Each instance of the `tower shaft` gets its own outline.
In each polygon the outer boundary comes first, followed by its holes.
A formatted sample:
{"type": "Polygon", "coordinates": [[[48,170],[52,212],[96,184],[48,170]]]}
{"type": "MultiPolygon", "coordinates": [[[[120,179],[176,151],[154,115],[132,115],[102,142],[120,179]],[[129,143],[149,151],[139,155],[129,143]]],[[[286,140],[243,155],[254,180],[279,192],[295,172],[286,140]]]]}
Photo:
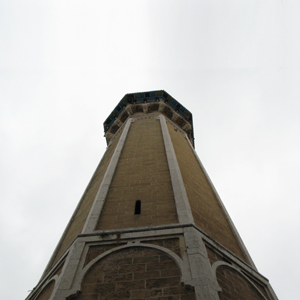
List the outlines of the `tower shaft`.
{"type": "Polygon", "coordinates": [[[277,299],[267,279],[258,273],[254,264],[193,147],[193,126],[191,113],[163,90],[145,93],[129,94],[124,97],[104,124],[108,147],[54,252],[39,283],[32,293],[28,296],[27,300],[59,300],[68,299],[89,300],[112,299],[203,299],[207,300],[228,299],[277,299]]]}

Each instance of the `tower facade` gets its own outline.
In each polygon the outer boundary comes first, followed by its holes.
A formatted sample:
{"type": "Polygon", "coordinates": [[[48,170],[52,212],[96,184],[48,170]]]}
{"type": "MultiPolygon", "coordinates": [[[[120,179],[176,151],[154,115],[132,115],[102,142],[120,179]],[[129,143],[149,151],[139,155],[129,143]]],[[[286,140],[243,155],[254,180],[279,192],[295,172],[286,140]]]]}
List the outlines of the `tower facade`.
{"type": "Polygon", "coordinates": [[[194,149],[192,113],[163,90],[125,95],[104,123],[105,136],[108,144],[107,149],[88,185],[44,272],[39,283],[27,298],[29,300],[62,300],[66,299],[89,300],[116,299],[210,300],[225,299],[235,300],[277,299],[267,279],[258,272],[238,233],[194,149]]]}

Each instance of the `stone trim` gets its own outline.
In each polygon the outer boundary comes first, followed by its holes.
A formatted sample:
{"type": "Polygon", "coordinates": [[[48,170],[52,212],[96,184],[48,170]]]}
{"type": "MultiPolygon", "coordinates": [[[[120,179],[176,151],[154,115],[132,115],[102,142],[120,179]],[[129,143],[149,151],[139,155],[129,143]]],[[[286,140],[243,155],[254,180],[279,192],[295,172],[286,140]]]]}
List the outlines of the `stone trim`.
{"type": "MultiPolygon", "coordinates": [[[[40,280],[34,289],[38,289],[46,282],[47,282],[56,276],[58,276],[57,278],[62,274],[60,273],[59,275],[55,274],[56,271],[62,264],[65,265],[65,261],[68,254],[71,246],[74,242],[74,240],[70,245],[70,247],[66,249],[66,250],[52,267],[48,270],[46,269],[43,274],[40,280]],[[56,275],[53,275],[54,274],[56,275]]],[[[29,295],[26,299],[28,298],[29,300],[29,295]]]]}
{"type": "MultiPolygon", "coordinates": [[[[66,262],[60,275],[51,297],[50,296],[49,300],[66,300],[66,295],[72,286],[73,284],[75,274],[82,268],[82,263],[83,263],[81,259],[83,251],[85,247],[85,241],[77,240],[72,244],[66,262]]],[[[76,293],[78,291],[73,291],[72,294],[76,293]]]]}
{"type": "Polygon", "coordinates": [[[110,185],[115,171],[127,136],[132,120],[131,118],[128,118],[124,129],[120,138],[105,174],[91,209],[83,229],[82,233],[86,233],[91,232],[95,229],[103,207],[110,185]]]}
{"type": "MultiPolygon", "coordinates": [[[[47,282],[43,287],[41,290],[42,291],[47,285],[49,283],[53,280],[55,281],[55,284],[51,295],[49,299],[50,300],[52,300],[54,298],[55,292],[59,284],[59,282],[60,276],[56,275],[54,276],[50,279],[47,282]]],[[[38,295],[37,296],[38,298],[38,295]]]]}
{"type": "MultiPolygon", "coordinates": [[[[69,250],[68,260],[64,263],[70,267],[63,268],[55,289],[55,299],[63,300],[67,296],[75,294],[81,288],[76,285],[84,267],[85,260],[89,247],[97,245],[107,245],[118,242],[123,243],[127,243],[126,245],[122,244],[101,254],[101,255],[108,254],[122,248],[139,246],[156,248],[156,249],[173,253],[173,251],[166,248],[152,244],[143,243],[141,242],[153,239],[183,238],[186,249],[182,249],[182,258],[178,260],[182,262],[181,269],[184,283],[195,286],[195,290],[198,295],[214,293],[218,290],[211,268],[207,255],[205,244],[210,245],[220,252],[242,270],[268,285],[268,280],[258,273],[244,262],[240,260],[223,247],[216,245],[215,241],[213,240],[193,224],[172,224],[168,225],[164,225],[135,228],[130,228],[119,230],[113,230],[99,231],[78,235],[76,239],[69,250]],[[69,279],[65,281],[64,276],[69,279]]],[[[45,279],[39,286],[43,286],[45,282],[50,280],[45,279]]],[[[210,297],[206,299],[219,299],[210,297]]]]}
{"type": "Polygon", "coordinates": [[[131,117],[133,120],[133,122],[137,120],[152,118],[156,118],[161,114],[159,113],[153,112],[149,114],[145,114],[143,113],[139,115],[135,114],[137,115],[132,115],[131,117]]]}
{"type": "Polygon", "coordinates": [[[262,280],[267,284],[268,279],[262,275],[255,269],[237,256],[221,244],[219,243],[198,227],[195,225],[190,223],[188,224],[178,224],[162,225],[145,227],[135,228],[127,228],[119,230],[114,230],[96,231],[90,234],[82,234],[77,237],[89,237],[89,241],[94,240],[97,236],[97,241],[104,232],[107,236],[102,240],[109,242],[112,240],[116,240],[118,234],[122,234],[122,239],[131,238],[135,238],[160,236],[168,234],[178,234],[183,233],[185,228],[194,227],[201,235],[201,237],[205,243],[216,249],[218,251],[223,255],[224,255],[230,260],[238,265],[240,265],[246,270],[254,276],[256,276],[262,280]]]}
{"type": "Polygon", "coordinates": [[[194,226],[191,224],[182,224],[184,225],[176,224],[172,224],[168,225],[147,226],[135,228],[136,227],[120,229],[116,229],[102,230],[104,231],[98,230],[91,233],[85,233],[78,235],[79,238],[84,237],[101,236],[103,235],[108,236],[108,235],[132,233],[146,232],[153,231],[156,235],[157,230],[163,230],[168,229],[166,230],[175,229],[180,229],[184,227],[194,226]]]}
{"type": "Polygon", "coordinates": [[[207,254],[206,248],[201,235],[194,226],[190,227],[187,227],[183,229],[185,243],[186,245],[186,255],[189,263],[192,280],[191,285],[195,287],[195,289],[197,300],[219,300],[218,293],[220,290],[217,280],[213,276],[210,263],[207,254]]]}
{"type": "MultiPolygon", "coordinates": [[[[106,131],[104,136],[106,137],[108,145],[109,145],[116,135],[120,130],[126,122],[127,119],[131,117],[143,115],[154,114],[161,114],[165,116],[171,123],[176,125],[181,130],[183,134],[187,134],[193,128],[192,123],[184,118],[180,113],[176,111],[170,106],[161,98],[157,101],[149,103],[143,103],[127,104],[126,108],[123,111],[115,120],[110,126],[110,128],[106,131]],[[156,103],[159,107],[158,110],[153,111],[149,112],[149,108],[156,103]],[[170,117],[165,114],[165,107],[172,112],[172,116],[170,117]],[[122,122],[121,117],[124,113],[128,113],[128,117],[122,122]],[[135,112],[132,109],[137,106],[141,107],[141,111],[135,112]],[[112,131],[113,125],[116,125],[120,128],[116,132],[112,131]],[[177,123],[177,120],[181,120],[185,123],[181,125],[177,123]]],[[[191,137],[191,142],[193,142],[193,137],[191,137]]]]}
{"type": "MultiPolygon", "coordinates": [[[[57,253],[60,248],[69,229],[74,220],[76,215],[80,208],[84,198],[93,180],[95,175],[105,156],[106,155],[103,155],[94,172],[86,188],[71,217],[66,227],[63,232],[62,236],[61,236],[57,245],[50,258],[49,262],[48,262],[44,271],[41,277],[41,279],[46,275],[49,270],[49,268],[53,262],[54,258],[55,258],[57,253]]],[[[118,131],[115,135],[112,140],[114,140],[117,135],[118,135],[120,131],[118,131]]],[[[110,147],[111,143],[107,146],[106,151],[110,147]]],[[[62,254],[62,258],[68,249],[67,247],[66,251],[62,254]]],[[[73,241],[70,245],[72,245],[73,241]]],[[[60,261],[60,260],[61,259],[57,260],[60,261]]]]}
{"type": "Polygon", "coordinates": [[[233,233],[236,238],[238,243],[240,246],[243,253],[248,260],[252,267],[257,271],[257,269],[251,257],[236,228],[227,211],[226,208],[223,203],[211,180],[202,163],[186,134],[185,137],[189,144],[198,162],[200,167],[204,174],[206,178],[208,183],[210,186],[215,197],[216,198],[221,209],[232,230],[233,233]]]}
{"type": "Polygon", "coordinates": [[[32,291],[26,298],[25,300],[33,299],[37,299],[38,297],[48,284],[52,281],[54,281],[55,282],[53,290],[51,295],[49,299],[49,300],[53,298],[55,289],[57,286],[59,276],[58,275],[54,275],[54,276],[47,280],[39,287],[35,287],[32,291]]]}
{"type": "MultiPolygon", "coordinates": [[[[149,226],[135,228],[116,229],[110,230],[100,231],[96,231],[89,233],[83,233],[77,236],[77,237],[71,244],[70,246],[62,256],[55,264],[51,270],[57,267],[66,256],[70,250],[70,248],[74,243],[78,239],[89,243],[92,242],[100,242],[104,244],[109,244],[113,241],[117,240],[120,235],[122,240],[130,239],[143,238],[151,238],[161,236],[165,236],[174,237],[184,232],[184,228],[192,227],[196,229],[201,235],[204,242],[214,248],[229,259],[236,264],[241,266],[250,273],[254,276],[256,276],[262,280],[267,284],[268,283],[268,279],[262,275],[255,269],[242,260],[223,246],[213,239],[207,234],[199,228],[193,224],[171,224],[167,225],[149,226]]],[[[45,279],[48,278],[49,274],[45,279]]]]}
{"type": "MultiPolygon", "coordinates": [[[[261,297],[262,295],[263,299],[268,300],[263,294],[256,286],[254,282],[244,274],[242,273],[240,268],[234,265],[232,265],[223,261],[218,261],[214,263],[213,262],[212,268],[213,274],[217,281],[217,276],[216,272],[218,267],[222,266],[226,266],[235,270],[246,280],[251,284],[260,295],[261,297]]],[[[271,296],[275,297],[274,298],[274,300],[278,300],[277,296],[275,294],[271,296]]]]}
{"type": "Polygon", "coordinates": [[[85,241],[77,240],[72,246],[72,247],[67,258],[66,263],[62,271],[62,275],[60,279],[59,285],[59,289],[61,289],[66,290],[71,288],[73,281],[74,275],[76,271],[80,269],[82,261],[81,258],[85,245],[85,241]]]}
{"type": "Polygon", "coordinates": [[[168,163],[172,185],[176,207],[178,218],[180,224],[190,223],[194,223],[194,221],[189,203],[186,191],[182,177],[173,146],[169,132],[167,126],[165,117],[163,115],[159,115],[161,127],[165,148],[168,163]]]}
{"type": "Polygon", "coordinates": [[[198,227],[193,224],[188,224],[178,224],[162,225],[145,227],[133,228],[128,228],[117,230],[94,231],[93,233],[86,234],[82,234],[78,235],[78,238],[87,238],[86,242],[87,241],[91,242],[95,241],[99,241],[99,237],[102,242],[109,243],[114,240],[117,240],[117,235],[121,235],[122,239],[143,238],[157,237],[157,236],[182,234],[185,228],[194,227],[201,235],[201,237],[205,243],[214,248],[230,260],[238,265],[240,265],[246,270],[254,276],[257,276],[267,284],[268,279],[262,275],[255,269],[222,245],[212,238],[206,233],[198,227]],[[101,237],[104,233],[106,237],[101,237]]]}
{"type": "Polygon", "coordinates": [[[226,259],[246,270],[249,273],[263,281],[266,285],[269,282],[267,278],[262,275],[255,269],[244,261],[238,257],[229,250],[214,240],[209,237],[198,228],[197,229],[202,235],[203,240],[207,248],[210,248],[220,255],[226,257],[226,259]]]}
{"type": "MultiPolygon", "coordinates": [[[[176,254],[172,251],[166,248],[157,245],[149,244],[142,244],[138,241],[130,241],[125,245],[120,246],[109,250],[103,253],[91,261],[85,266],[80,275],[80,282],[86,273],[96,262],[100,260],[104,257],[114,252],[127,248],[137,247],[146,248],[152,248],[164,252],[172,258],[173,258],[176,263],[181,270],[183,269],[183,262],[181,258],[176,254]]],[[[184,279],[188,279],[190,278],[186,278],[184,279]]]]}

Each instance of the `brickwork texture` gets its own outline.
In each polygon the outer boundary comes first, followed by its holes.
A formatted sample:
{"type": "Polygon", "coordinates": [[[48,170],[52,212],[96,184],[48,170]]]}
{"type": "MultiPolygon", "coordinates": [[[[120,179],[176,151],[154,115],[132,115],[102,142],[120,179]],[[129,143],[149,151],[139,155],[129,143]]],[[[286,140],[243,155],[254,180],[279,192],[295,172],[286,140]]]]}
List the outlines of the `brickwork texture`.
{"type": "MultiPolygon", "coordinates": [[[[223,291],[219,294],[220,300],[264,300],[264,297],[254,288],[252,284],[247,281],[244,277],[235,270],[226,266],[221,266],[217,268],[217,279],[219,284],[223,291]]],[[[264,296],[269,300],[270,299],[267,295],[265,291],[263,291],[264,296]]]]}
{"type": "Polygon", "coordinates": [[[168,249],[175,253],[180,257],[182,257],[182,251],[184,251],[182,248],[181,250],[182,244],[180,248],[179,238],[173,238],[169,239],[159,239],[144,241],[141,243],[146,243],[155,245],[163,247],[168,249]]]}
{"type": "Polygon", "coordinates": [[[184,137],[181,132],[175,130],[175,129],[171,124],[167,123],[173,145],[181,172],[188,197],[195,223],[202,230],[223,245],[232,252],[245,261],[247,261],[226,219],[201,168],[188,142],[184,137]]]}
{"type": "Polygon", "coordinates": [[[81,293],[77,300],[100,300],[123,299],[176,300],[192,300],[196,299],[194,290],[192,287],[181,284],[181,273],[179,268],[175,262],[167,255],[163,252],[155,249],[140,247],[133,247],[120,250],[105,257],[93,265],[88,271],[82,282],[81,293]]]}
{"type": "Polygon", "coordinates": [[[151,118],[137,120],[132,123],[119,160],[105,203],[96,228],[98,230],[116,229],[125,228],[178,223],[176,208],[164,145],[159,119],[151,118]],[[137,200],[141,200],[141,214],[135,214],[135,204],[137,200]]]}

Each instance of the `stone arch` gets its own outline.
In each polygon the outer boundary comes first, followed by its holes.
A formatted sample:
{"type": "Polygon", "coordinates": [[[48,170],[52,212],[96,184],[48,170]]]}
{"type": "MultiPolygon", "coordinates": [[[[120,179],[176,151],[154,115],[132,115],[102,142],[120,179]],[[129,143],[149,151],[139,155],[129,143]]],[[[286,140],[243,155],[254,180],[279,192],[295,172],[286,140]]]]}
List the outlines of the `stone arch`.
{"type": "Polygon", "coordinates": [[[114,252],[118,251],[122,249],[134,247],[151,248],[156,249],[165,253],[169,256],[174,259],[176,263],[181,270],[184,268],[182,259],[176,254],[172,251],[166,248],[157,245],[133,243],[132,243],[121,246],[117,247],[116,247],[105,252],[100,255],[92,260],[86,265],[82,271],[80,278],[80,282],[88,270],[98,261],[102,259],[106,256],[114,252]]]}
{"type": "Polygon", "coordinates": [[[58,275],[56,275],[44,283],[40,290],[37,294],[36,298],[33,299],[37,300],[48,300],[50,299],[55,287],[58,277],[58,275]]]}
{"type": "Polygon", "coordinates": [[[132,243],[129,245],[121,246],[107,251],[91,261],[81,272],[80,280],[75,280],[79,283],[81,293],[77,299],[80,300],[84,298],[95,299],[101,294],[101,299],[142,299],[146,297],[160,296],[189,295],[190,299],[194,299],[194,288],[181,284],[182,278],[182,261],[176,254],[169,250],[159,246],[153,245],[144,245],[132,243]]]}
{"type": "Polygon", "coordinates": [[[230,264],[223,261],[218,261],[213,264],[212,269],[213,273],[219,284],[222,290],[219,296],[221,300],[229,298],[233,300],[243,299],[252,300],[269,300],[266,294],[263,294],[261,290],[244,274],[241,271],[238,267],[230,264]]]}

